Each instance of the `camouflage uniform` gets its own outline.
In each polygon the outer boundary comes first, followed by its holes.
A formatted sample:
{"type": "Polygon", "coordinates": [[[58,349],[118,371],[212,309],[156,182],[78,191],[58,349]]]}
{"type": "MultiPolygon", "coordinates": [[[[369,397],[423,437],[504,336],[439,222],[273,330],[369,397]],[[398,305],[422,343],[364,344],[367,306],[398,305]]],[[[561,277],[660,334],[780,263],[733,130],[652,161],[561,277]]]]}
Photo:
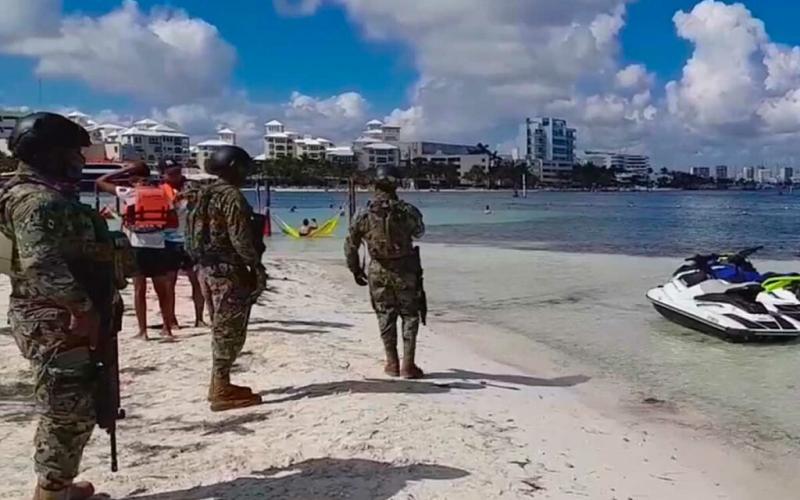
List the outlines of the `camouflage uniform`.
{"type": "Polygon", "coordinates": [[[261,256],[257,249],[257,242],[253,236],[251,227],[252,209],[240,189],[222,180],[218,180],[193,194],[192,209],[189,216],[187,234],[188,244],[199,264],[199,277],[204,288],[210,295],[214,311],[212,325],[213,376],[226,378],[245,343],[247,325],[252,305],[251,295],[257,286],[251,269],[261,265],[261,256]]]}
{"type": "Polygon", "coordinates": [[[421,238],[425,231],[422,215],[416,207],[400,200],[395,195],[378,191],[368,209],[360,214],[351,226],[345,245],[345,253],[349,269],[356,275],[361,269],[358,251],[362,241],[366,241],[371,260],[369,267],[368,277],[371,301],[378,318],[381,336],[385,346],[397,346],[397,318],[402,318],[404,343],[415,343],[419,327],[418,278],[418,269],[413,257],[413,239],[421,238]]]}
{"type": "Polygon", "coordinates": [[[85,288],[76,280],[72,267],[76,261],[93,258],[93,244],[98,240],[92,219],[74,195],[49,182],[23,165],[16,175],[0,193],[0,230],[14,242],[9,313],[13,336],[24,357],[30,360],[35,376],[35,397],[41,418],[35,436],[35,469],[42,487],[56,491],[70,484],[78,472],[83,450],[90,437],[95,424],[94,391],[94,368],[90,360],[89,339],[71,335],[69,328],[72,314],[85,313],[93,307],[85,288]]]}

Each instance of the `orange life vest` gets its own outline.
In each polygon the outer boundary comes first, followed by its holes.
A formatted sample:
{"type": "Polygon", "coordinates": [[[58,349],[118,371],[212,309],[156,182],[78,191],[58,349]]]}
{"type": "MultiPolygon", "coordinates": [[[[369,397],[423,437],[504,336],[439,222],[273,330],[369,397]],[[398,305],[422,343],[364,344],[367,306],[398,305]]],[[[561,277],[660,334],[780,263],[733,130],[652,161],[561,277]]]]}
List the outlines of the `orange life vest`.
{"type": "Polygon", "coordinates": [[[169,201],[174,204],[176,198],[178,194],[178,192],[174,187],[167,183],[162,183],[161,187],[164,191],[169,201]]]}
{"type": "Polygon", "coordinates": [[[128,228],[136,232],[148,232],[157,231],[179,227],[177,214],[167,193],[162,187],[146,186],[137,186],[135,190],[135,202],[126,207],[125,223],[128,228]]]}

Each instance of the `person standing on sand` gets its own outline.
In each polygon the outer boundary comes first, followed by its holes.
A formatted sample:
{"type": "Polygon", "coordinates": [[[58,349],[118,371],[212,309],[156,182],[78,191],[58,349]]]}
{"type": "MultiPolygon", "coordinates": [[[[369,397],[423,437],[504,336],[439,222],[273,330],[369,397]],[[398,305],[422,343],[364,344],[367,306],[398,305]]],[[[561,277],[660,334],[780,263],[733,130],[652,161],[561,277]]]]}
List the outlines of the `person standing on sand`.
{"type": "Polygon", "coordinates": [[[11,261],[11,294],[8,313],[13,336],[24,357],[31,361],[36,383],[34,393],[40,418],[34,441],[34,462],[38,481],[33,500],[86,500],[94,494],[94,487],[89,482],[75,482],[84,449],[96,424],[94,366],[90,354],[101,328],[101,315],[90,297],[92,291],[79,281],[94,269],[93,263],[98,260],[98,228],[106,223],[98,215],[81,204],[76,194],[85,160],[80,150],[91,142],[85,129],[62,116],[50,113],[36,113],[19,119],[9,141],[9,147],[20,164],[15,176],[0,190],[0,231],[13,242],[14,253],[7,256],[11,261]]]}
{"type": "Polygon", "coordinates": [[[359,286],[369,286],[373,307],[377,315],[386,357],[385,372],[391,376],[401,376],[408,379],[422,378],[425,373],[415,364],[416,344],[420,321],[420,298],[419,266],[412,240],[421,238],[425,231],[422,215],[416,207],[399,199],[396,193],[400,177],[397,167],[380,167],[376,174],[375,195],[367,210],[361,213],[352,224],[345,245],[345,254],[348,266],[359,286]],[[366,242],[371,259],[368,277],[359,261],[359,251],[362,241],[366,242]],[[397,347],[397,317],[402,318],[402,331],[404,354],[401,367],[397,347]]]}
{"type": "Polygon", "coordinates": [[[246,342],[246,333],[251,307],[266,288],[267,275],[261,260],[263,248],[263,226],[258,230],[258,238],[254,229],[252,208],[240,190],[253,169],[253,161],[247,152],[237,146],[224,146],[213,154],[206,163],[206,171],[220,178],[209,185],[199,189],[187,219],[187,248],[199,265],[199,276],[213,303],[212,334],[212,375],[208,396],[212,411],[222,411],[261,404],[261,397],[248,388],[230,384],[231,369],[246,342]]]}
{"type": "Polygon", "coordinates": [[[150,170],[146,162],[138,161],[127,167],[100,177],[96,180],[97,189],[101,192],[112,194],[121,200],[124,206],[122,217],[123,221],[123,231],[129,239],[135,254],[137,273],[134,277],[134,304],[139,330],[136,337],[144,340],[148,340],[147,321],[147,278],[151,280],[156,293],[162,318],[162,326],[161,335],[167,340],[174,341],[172,329],[174,321],[172,314],[174,307],[170,293],[171,276],[177,269],[177,262],[166,249],[165,238],[165,230],[169,227],[177,228],[177,216],[171,202],[161,188],[149,182],[150,170]]]}
{"type": "Polygon", "coordinates": [[[206,326],[203,320],[205,301],[196,271],[196,264],[185,250],[185,240],[186,220],[188,209],[188,201],[184,195],[188,187],[187,180],[183,175],[181,166],[173,164],[167,164],[164,169],[163,176],[163,182],[161,186],[174,206],[178,220],[178,227],[165,230],[165,245],[167,250],[172,253],[178,270],[170,274],[170,291],[172,310],[170,314],[173,327],[180,328],[175,313],[175,291],[179,272],[182,271],[190,281],[195,312],[195,327],[202,327],[206,326]]]}

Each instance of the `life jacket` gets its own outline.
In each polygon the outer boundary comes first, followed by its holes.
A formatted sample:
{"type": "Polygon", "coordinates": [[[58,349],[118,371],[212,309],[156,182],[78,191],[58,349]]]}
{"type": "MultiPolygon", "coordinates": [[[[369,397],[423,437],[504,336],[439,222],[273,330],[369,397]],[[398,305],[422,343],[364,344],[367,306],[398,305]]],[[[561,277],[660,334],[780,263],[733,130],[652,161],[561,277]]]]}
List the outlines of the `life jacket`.
{"type": "Polygon", "coordinates": [[[370,255],[374,260],[395,260],[410,257],[413,253],[413,231],[404,202],[396,200],[375,200],[370,206],[367,213],[367,229],[365,237],[370,255]]]}
{"type": "Polygon", "coordinates": [[[126,206],[124,221],[127,228],[135,232],[155,232],[179,227],[177,214],[166,192],[162,187],[148,186],[137,186],[135,190],[135,202],[126,206]]]}
{"type": "Polygon", "coordinates": [[[164,183],[160,186],[164,191],[169,201],[174,204],[176,197],[177,199],[178,192],[175,188],[168,183],[164,183]]]}

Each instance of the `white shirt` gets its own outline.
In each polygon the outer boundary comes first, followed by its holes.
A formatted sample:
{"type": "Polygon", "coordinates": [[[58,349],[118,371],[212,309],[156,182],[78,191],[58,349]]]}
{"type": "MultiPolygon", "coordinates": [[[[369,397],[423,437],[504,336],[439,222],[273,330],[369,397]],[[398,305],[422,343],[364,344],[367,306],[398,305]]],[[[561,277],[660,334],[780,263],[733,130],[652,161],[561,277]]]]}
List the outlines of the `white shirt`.
{"type": "MultiPolygon", "coordinates": [[[[165,248],[165,236],[164,231],[159,231],[143,233],[139,233],[132,231],[127,227],[123,225],[123,231],[129,239],[132,247],[137,248],[150,248],[161,249],[165,248]]],[[[131,205],[135,206],[136,202],[136,195],[135,188],[119,186],[116,186],[116,196],[122,201],[123,207],[123,214],[127,214],[127,207],[131,205]]]]}

